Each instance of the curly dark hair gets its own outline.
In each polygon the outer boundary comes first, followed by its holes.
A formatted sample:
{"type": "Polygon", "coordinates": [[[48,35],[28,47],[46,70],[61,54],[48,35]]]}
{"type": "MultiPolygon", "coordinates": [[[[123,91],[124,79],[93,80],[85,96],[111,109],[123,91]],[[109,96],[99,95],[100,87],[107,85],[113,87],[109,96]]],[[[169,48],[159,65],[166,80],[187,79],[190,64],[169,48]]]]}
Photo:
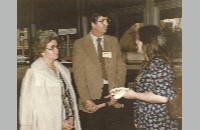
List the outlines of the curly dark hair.
{"type": "Polygon", "coordinates": [[[168,63],[171,63],[171,59],[167,50],[166,45],[166,39],[164,34],[160,29],[158,26],[154,25],[148,25],[141,27],[138,31],[139,37],[140,39],[143,43],[144,48],[144,52],[151,61],[152,58],[159,57],[160,57],[168,63]]]}
{"type": "Polygon", "coordinates": [[[42,56],[41,54],[45,49],[47,44],[53,40],[59,41],[58,40],[58,36],[55,32],[47,30],[45,31],[40,31],[42,30],[38,31],[36,37],[34,41],[33,49],[33,53],[34,59],[36,59],[42,56]]]}
{"type": "Polygon", "coordinates": [[[95,23],[96,24],[99,17],[103,16],[104,17],[109,17],[108,13],[104,12],[103,13],[101,12],[97,12],[95,13],[94,13],[90,16],[89,21],[91,23],[95,23]]]}

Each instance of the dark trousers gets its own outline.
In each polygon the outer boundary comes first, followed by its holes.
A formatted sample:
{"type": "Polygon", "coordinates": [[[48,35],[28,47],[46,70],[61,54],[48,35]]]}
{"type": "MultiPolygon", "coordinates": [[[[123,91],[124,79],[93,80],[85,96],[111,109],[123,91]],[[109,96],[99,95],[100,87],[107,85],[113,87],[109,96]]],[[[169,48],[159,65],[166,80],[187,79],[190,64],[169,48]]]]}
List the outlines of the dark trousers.
{"type": "Polygon", "coordinates": [[[82,128],[82,130],[132,130],[133,128],[134,127],[130,128],[129,124],[126,121],[126,117],[125,119],[124,114],[123,108],[105,107],[98,110],[94,113],[86,113],[82,111],[80,111],[80,116],[82,128]]]}
{"type": "MultiPolygon", "coordinates": [[[[81,122],[82,130],[133,130],[133,126],[132,129],[127,121],[127,114],[124,112],[126,112],[124,108],[116,108],[112,106],[108,106],[101,108],[93,113],[88,113],[81,111],[80,112],[80,118],[81,122]]],[[[102,96],[103,97],[107,95],[108,95],[108,86],[106,85],[104,85],[102,96]]],[[[132,114],[131,116],[133,116],[132,114]]]]}

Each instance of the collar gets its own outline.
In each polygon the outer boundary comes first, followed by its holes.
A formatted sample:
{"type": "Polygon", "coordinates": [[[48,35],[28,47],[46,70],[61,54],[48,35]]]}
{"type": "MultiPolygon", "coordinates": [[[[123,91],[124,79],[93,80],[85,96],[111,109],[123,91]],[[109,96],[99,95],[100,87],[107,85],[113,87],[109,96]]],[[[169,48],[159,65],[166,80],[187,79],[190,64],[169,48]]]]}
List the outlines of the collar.
{"type": "MultiPolygon", "coordinates": [[[[98,37],[95,36],[95,35],[92,34],[92,32],[90,32],[90,35],[93,42],[95,41],[95,43],[98,37]]],[[[99,37],[100,38],[101,38],[103,42],[104,40],[104,35],[100,36],[102,37],[99,37]]]]}

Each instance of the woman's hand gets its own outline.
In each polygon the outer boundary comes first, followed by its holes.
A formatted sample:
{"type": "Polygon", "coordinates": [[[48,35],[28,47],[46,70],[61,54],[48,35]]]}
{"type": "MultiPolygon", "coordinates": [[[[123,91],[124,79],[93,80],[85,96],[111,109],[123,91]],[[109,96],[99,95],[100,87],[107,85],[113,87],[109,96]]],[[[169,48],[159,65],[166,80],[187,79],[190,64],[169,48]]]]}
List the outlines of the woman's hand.
{"type": "Polygon", "coordinates": [[[63,120],[62,125],[63,130],[70,130],[74,128],[74,126],[73,117],[71,117],[67,120],[63,120]]]}
{"type": "Polygon", "coordinates": [[[131,90],[126,90],[126,92],[123,97],[127,99],[136,99],[136,97],[137,93],[133,90],[129,89],[131,90]]]}

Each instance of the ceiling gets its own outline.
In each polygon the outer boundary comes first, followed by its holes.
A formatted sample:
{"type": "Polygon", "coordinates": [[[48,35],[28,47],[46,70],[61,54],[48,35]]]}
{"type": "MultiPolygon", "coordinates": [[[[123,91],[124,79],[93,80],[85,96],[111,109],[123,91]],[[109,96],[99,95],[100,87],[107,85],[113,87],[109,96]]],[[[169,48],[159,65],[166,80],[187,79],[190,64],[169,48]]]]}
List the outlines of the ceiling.
{"type": "MultiPolygon", "coordinates": [[[[138,7],[144,7],[145,3],[146,0],[17,0],[17,24],[18,28],[23,28],[29,26],[30,21],[35,24],[36,24],[38,28],[52,29],[53,28],[66,28],[77,27],[78,19],[78,15],[80,14],[87,15],[93,12],[100,11],[114,12],[117,11],[120,13],[121,20],[126,26],[126,22],[131,24],[131,21],[137,21],[142,22],[143,18],[143,16],[142,12],[136,13],[133,10],[138,7]]],[[[161,19],[178,17],[182,17],[182,7],[178,7],[174,8],[166,9],[161,10],[160,17],[161,19]]],[[[182,0],[154,0],[154,3],[164,2],[171,1],[178,1],[182,2],[182,0]]]]}

